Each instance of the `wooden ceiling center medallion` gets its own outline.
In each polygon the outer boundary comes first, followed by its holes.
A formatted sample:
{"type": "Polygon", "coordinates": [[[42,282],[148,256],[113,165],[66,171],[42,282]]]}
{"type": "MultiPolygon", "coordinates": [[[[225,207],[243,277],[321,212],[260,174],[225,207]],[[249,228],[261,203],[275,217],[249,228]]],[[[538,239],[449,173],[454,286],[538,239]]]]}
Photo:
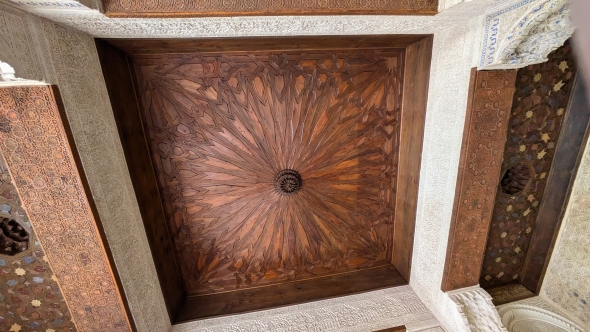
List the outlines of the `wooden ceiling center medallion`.
{"type": "Polygon", "coordinates": [[[303,183],[302,179],[298,172],[294,170],[290,169],[286,169],[279,172],[276,176],[274,182],[275,189],[279,194],[284,195],[290,195],[296,193],[301,187],[303,183]]]}

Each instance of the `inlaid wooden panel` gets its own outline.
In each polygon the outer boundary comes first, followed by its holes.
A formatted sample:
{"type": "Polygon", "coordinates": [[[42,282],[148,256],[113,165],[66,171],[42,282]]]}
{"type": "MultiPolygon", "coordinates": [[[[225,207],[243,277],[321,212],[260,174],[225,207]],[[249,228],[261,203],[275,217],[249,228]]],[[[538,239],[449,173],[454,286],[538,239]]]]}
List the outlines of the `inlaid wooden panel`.
{"type": "Polygon", "coordinates": [[[194,295],[317,277],[390,264],[393,241],[393,226],[399,134],[403,52],[397,51],[358,51],[197,54],[139,58],[136,67],[143,118],[166,212],[186,290],[194,295]],[[295,171],[301,176],[301,183],[294,174],[277,183],[277,174],[286,169],[295,171]]]}
{"type": "Polygon", "coordinates": [[[102,0],[103,7],[107,16],[116,17],[183,17],[216,16],[265,15],[334,15],[367,14],[428,14],[433,15],[438,12],[438,0],[389,0],[383,1],[367,0],[363,1],[347,0],[248,0],[238,1],[216,0],[170,0],[166,1],[144,0],[102,0]]]}
{"type": "Polygon", "coordinates": [[[520,282],[534,292],[539,291],[542,271],[553,238],[556,234],[561,212],[565,207],[567,189],[571,179],[588,120],[588,112],[585,106],[571,111],[570,104],[576,73],[576,63],[572,47],[567,41],[563,46],[551,53],[547,62],[522,68],[518,72],[500,176],[501,185],[495,197],[493,214],[479,283],[485,289],[520,282]],[[529,248],[535,248],[533,256],[529,256],[529,248]],[[523,278],[526,272],[527,283],[523,278]]]}

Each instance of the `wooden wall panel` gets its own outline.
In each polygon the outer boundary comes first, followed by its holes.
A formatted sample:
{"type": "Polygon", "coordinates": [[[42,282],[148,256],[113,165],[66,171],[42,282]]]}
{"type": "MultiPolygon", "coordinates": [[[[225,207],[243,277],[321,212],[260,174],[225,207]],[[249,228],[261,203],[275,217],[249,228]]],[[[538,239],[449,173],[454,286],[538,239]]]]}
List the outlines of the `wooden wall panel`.
{"type": "Polygon", "coordinates": [[[107,16],[116,17],[187,17],[210,16],[241,16],[264,15],[327,15],[378,14],[384,15],[403,14],[420,14],[433,15],[438,12],[438,0],[407,0],[373,1],[335,0],[309,0],[305,1],[289,0],[251,0],[235,1],[213,0],[206,1],[182,0],[157,1],[152,0],[102,0],[103,7],[107,16]]]}
{"type": "Polygon", "coordinates": [[[316,277],[388,264],[391,259],[400,123],[403,53],[399,51],[358,51],[260,53],[205,55],[167,55],[157,59],[138,59],[137,73],[139,80],[143,117],[165,207],[187,291],[195,295],[316,277]],[[287,196],[275,191],[276,174],[286,169],[296,170],[301,176],[303,184],[298,192],[287,196]]]}
{"type": "Polygon", "coordinates": [[[24,87],[0,87],[0,147],[17,190],[39,241],[57,278],[61,289],[79,331],[132,331],[132,325],[108,250],[105,246],[105,237],[103,232],[73,144],[57,88],[49,86],[24,87]]]}
{"type": "Polygon", "coordinates": [[[471,74],[470,91],[457,184],[457,189],[451,226],[442,286],[443,292],[478,285],[487,236],[494,206],[494,199],[498,184],[506,135],[514,91],[514,84],[517,70],[501,71],[477,71],[473,69],[471,74]]]}

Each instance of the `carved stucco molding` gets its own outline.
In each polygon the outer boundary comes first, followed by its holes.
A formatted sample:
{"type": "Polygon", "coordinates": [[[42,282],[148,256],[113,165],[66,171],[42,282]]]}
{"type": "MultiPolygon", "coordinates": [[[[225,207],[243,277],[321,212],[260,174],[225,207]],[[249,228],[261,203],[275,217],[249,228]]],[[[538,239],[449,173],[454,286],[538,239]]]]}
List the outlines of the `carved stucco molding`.
{"type": "Polygon", "coordinates": [[[522,0],[505,8],[486,15],[482,52],[478,69],[482,70],[495,69],[514,69],[547,61],[548,54],[562,45],[566,40],[572,36],[574,30],[569,17],[569,9],[567,5],[567,0],[522,0]],[[521,14],[518,18],[514,17],[515,13],[521,14]]]}
{"type": "Polygon", "coordinates": [[[465,331],[482,332],[507,332],[493,303],[490,295],[478,286],[474,286],[453,291],[446,293],[455,304],[458,312],[465,326],[465,331]]]}
{"type": "Polygon", "coordinates": [[[550,304],[544,301],[539,296],[528,300],[516,302],[499,307],[498,312],[501,318],[502,323],[505,325],[509,332],[522,332],[537,331],[542,328],[544,331],[559,332],[582,332],[587,330],[567,318],[559,314],[555,308],[551,308],[550,304]]]}

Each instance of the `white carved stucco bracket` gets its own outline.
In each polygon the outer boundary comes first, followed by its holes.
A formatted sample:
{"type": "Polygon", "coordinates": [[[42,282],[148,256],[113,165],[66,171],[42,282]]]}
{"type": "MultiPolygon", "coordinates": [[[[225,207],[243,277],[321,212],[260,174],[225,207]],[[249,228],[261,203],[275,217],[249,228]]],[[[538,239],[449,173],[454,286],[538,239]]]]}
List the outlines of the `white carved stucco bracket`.
{"type": "Polygon", "coordinates": [[[547,61],[547,56],[554,50],[561,46],[566,40],[572,36],[574,30],[569,15],[569,9],[567,5],[567,0],[522,0],[507,7],[487,14],[485,21],[484,34],[481,57],[478,69],[482,70],[499,69],[515,69],[547,61]],[[513,10],[521,14],[518,16],[514,16],[513,10]]]}
{"type": "Polygon", "coordinates": [[[493,303],[490,295],[478,286],[474,286],[453,291],[447,292],[447,294],[454,303],[465,326],[465,331],[480,332],[507,332],[493,303]]]}

